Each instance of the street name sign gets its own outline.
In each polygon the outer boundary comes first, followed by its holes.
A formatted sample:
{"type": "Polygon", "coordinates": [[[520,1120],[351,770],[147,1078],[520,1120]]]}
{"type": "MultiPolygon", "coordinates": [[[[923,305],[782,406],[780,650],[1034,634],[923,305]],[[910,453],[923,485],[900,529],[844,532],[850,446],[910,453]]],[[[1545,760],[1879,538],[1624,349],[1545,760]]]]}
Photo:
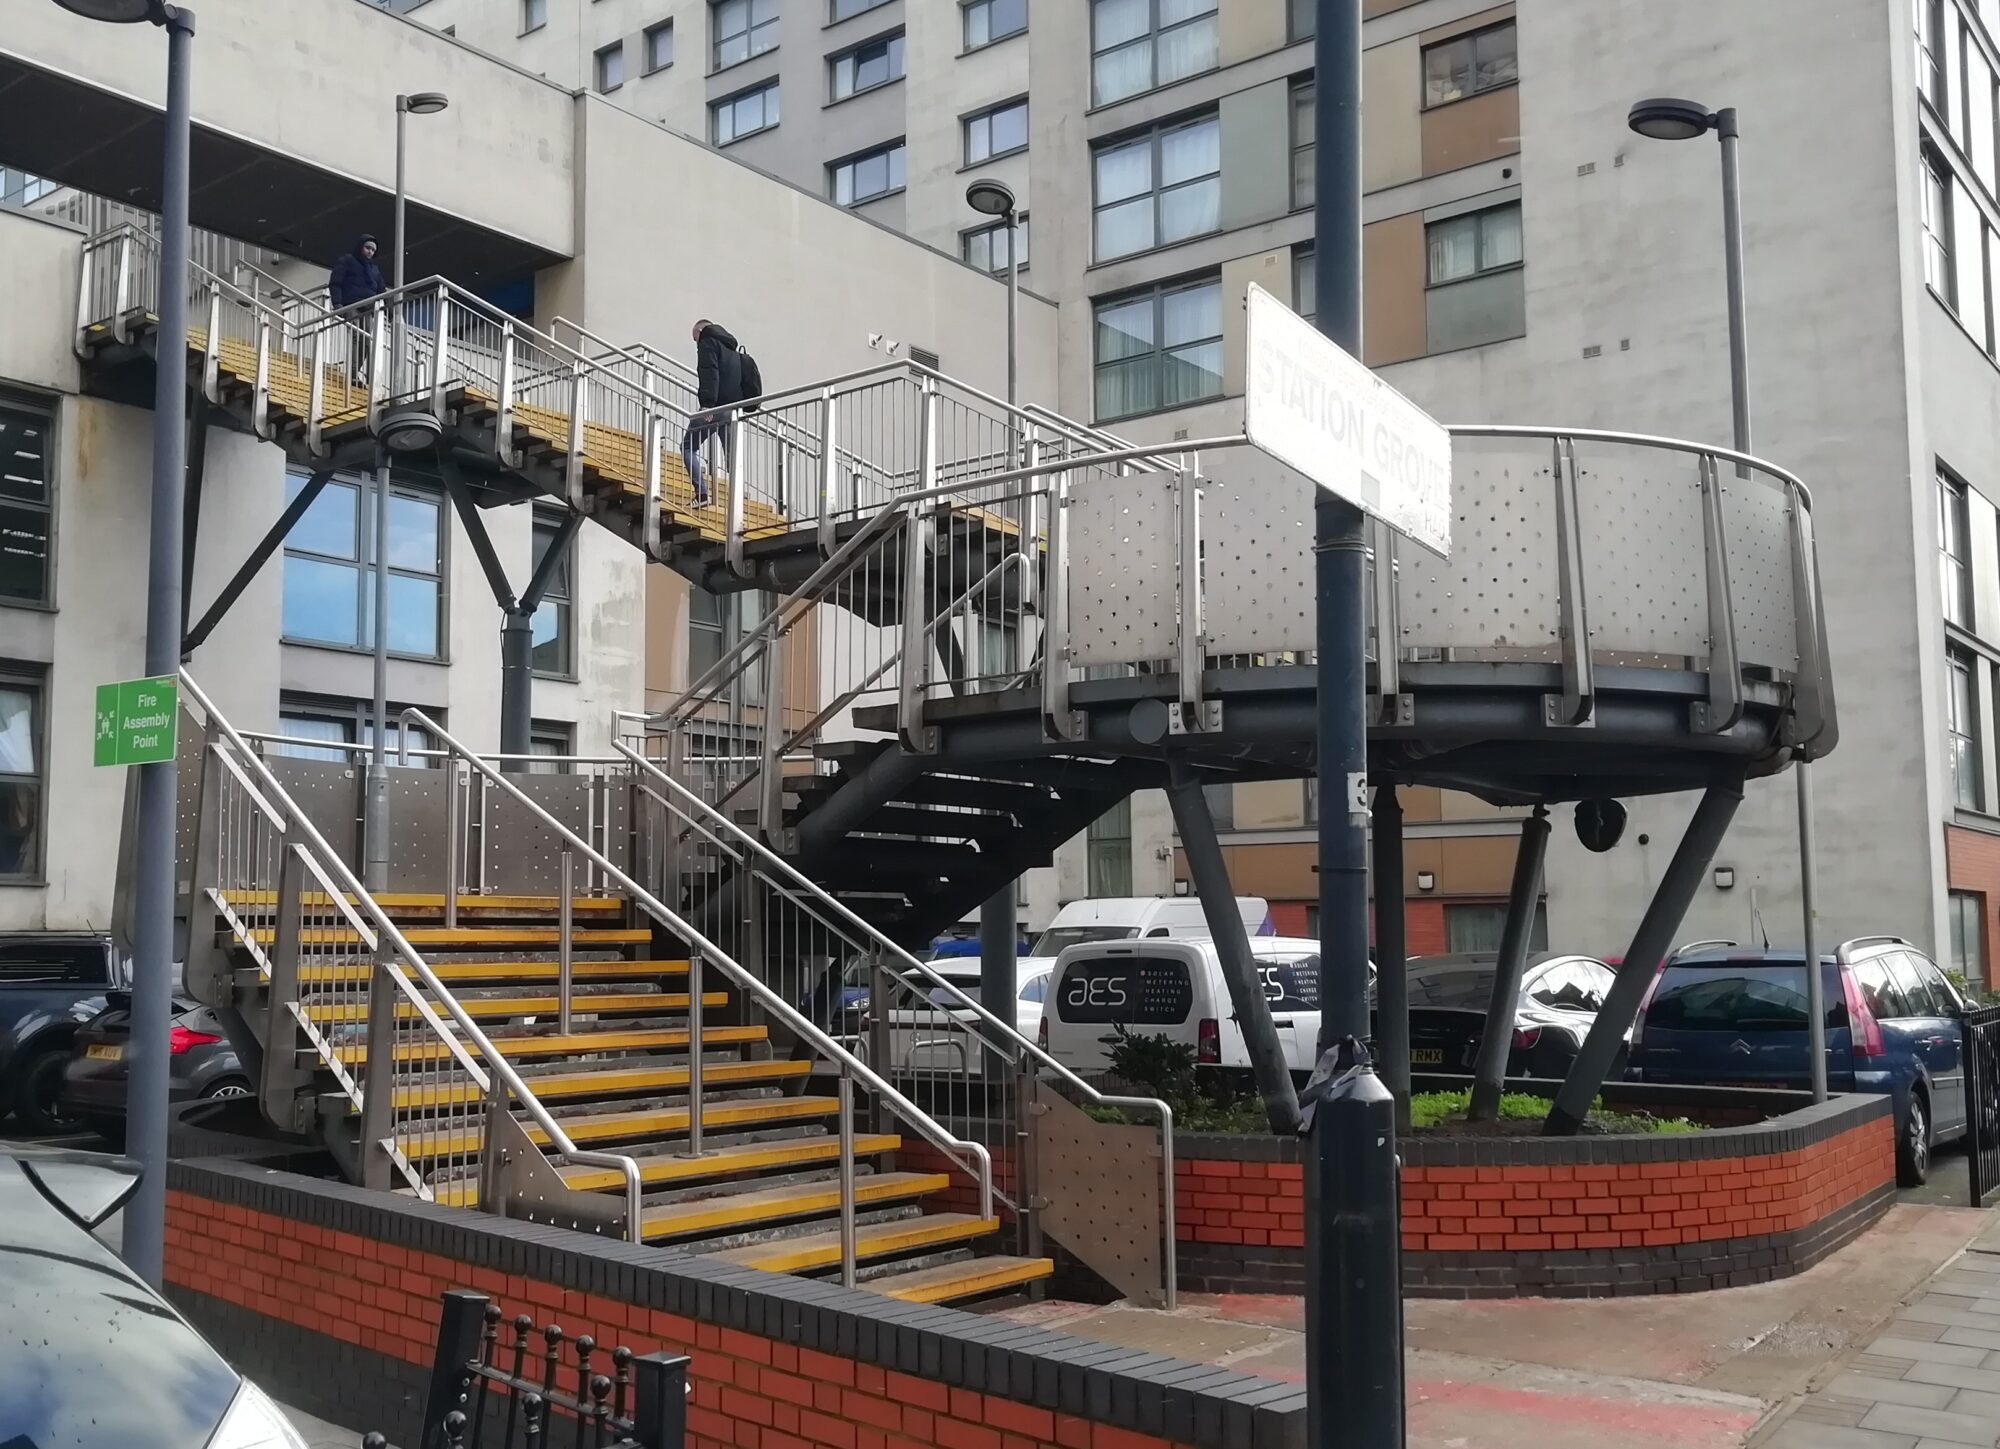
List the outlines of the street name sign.
{"type": "Polygon", "coordinates": [[[97,687],[93,754],[95,766],[119,766],[170,762],[175,758],[178,711],[178,681],[172,676],[101,685],[97,687]]]}
{"type": "Polygon", "coordinates": [[[1451,440],[1447,430],[1262,287],[1249,286],[1245,433],[1256,447],[1439,555],[1449,557],[1451,513],[1451,440]]]}

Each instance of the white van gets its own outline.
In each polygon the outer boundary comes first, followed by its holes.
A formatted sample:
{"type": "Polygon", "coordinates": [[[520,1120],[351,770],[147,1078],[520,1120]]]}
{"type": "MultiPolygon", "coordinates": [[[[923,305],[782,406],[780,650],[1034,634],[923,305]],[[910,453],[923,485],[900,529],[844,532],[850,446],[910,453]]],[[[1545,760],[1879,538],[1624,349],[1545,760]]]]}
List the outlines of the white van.
{"type": "MultiPolygon", "coordinates": [[[[1241,1029],[1235,1019],[1215,945],[1210,940],[1167,938],[1083,943],[1064,949],[1048,986],[1041,1024],[1042,1045],[1058,1060],[1078,1072],[1102,1072],[1108,1065],[1117,1027],[1136,1034],[1163,1035],[1195,1047],[1199,1065],[1242,1071],[1250,1065],[1241,1029]]],[[[1253,936],[1250,945],[1289,1067],[1298,1076],[1311,1073],[1321,1022],[1320,946],[1316,940],[1253,936]]]]}
{"type": "MultiPolygon", "coordinates": [[[[1136,939],[1179,938],[1205,938],[1211,935],[1199,899],[1191,897],[1104,898],[1076,900],[1062,907],[1019,966],[1019,979],[1024,981],[1052,970],[1062,951],[1077,944],[1136,939]]],[[[1235,902],[1246,931],[1254,938],[1269,930],[1269,904],[1264,898],[1238,897],[1235,902]]]]}

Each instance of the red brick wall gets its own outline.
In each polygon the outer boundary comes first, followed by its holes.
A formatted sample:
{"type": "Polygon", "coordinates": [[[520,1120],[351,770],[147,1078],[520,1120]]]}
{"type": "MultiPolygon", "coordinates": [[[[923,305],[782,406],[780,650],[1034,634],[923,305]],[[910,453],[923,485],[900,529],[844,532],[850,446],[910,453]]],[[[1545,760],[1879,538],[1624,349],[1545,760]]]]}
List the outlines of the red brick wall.
{"type": "Polygon", "coordinates": [[[1981,897],[1981,959],[1985,964],[1987,986],[1993,986],[2000,978],[2000,968],[1994,961],[1995,944],[2000,942],[2000,835],[1950,826],[1945,826],[1945,839],[1949,890],[1974,892],[1981,897]]]}
{"type": "MultiPolygon", "coordinates": [[[[1406,954],[1411,957],[1441,954],[1446,950],[1443,901],[1433,896],[1415,896],[1406,899],[1406,954]]],[[[1306,910],[1317,902],[1295,901],[1272,901],[1270,907],[1276,933],[1285,936],[1305,936],[1309,934],[1306,910]]],[[[1374,938],[1371,913],[1371,943],[1374,938]]]]}
{"type": "Polygon", "coordinates": [[[1164,1440],[895,1372],[536,1280],[485,1269],[174,1190],[168,1196],[166,1275],[169,1283],[314,1332],[427,1368],[433,1358],[441,1292],[467,1287],[491,1295],[510,1314],[528,1311],[544,1322],[557,1317],[566,1331],[645,1353],[663,1349],[690,1356],[689,1449],[1133,1449],[1166,1449],[1164,1440]]]}
{"type": "MultiPolygon", "coordinates": [[[[1792,1232],[1817,1222],[1894,1179],[1894,1147],[1890,1120],[1882,1116],[1803,1150],[1759,1156],[1641,1164],[1490,1167],[1403,1167],[1402,1220],[1404,1251],[1456,1252],[1543,1251],[1673,1245],[1792,1232]]],[[[1189,1159],[1177,1161],[1177,1232],[1181,1242],[1302,1249],[1303,1185],[1298,1164],[1189,1159]]]]}

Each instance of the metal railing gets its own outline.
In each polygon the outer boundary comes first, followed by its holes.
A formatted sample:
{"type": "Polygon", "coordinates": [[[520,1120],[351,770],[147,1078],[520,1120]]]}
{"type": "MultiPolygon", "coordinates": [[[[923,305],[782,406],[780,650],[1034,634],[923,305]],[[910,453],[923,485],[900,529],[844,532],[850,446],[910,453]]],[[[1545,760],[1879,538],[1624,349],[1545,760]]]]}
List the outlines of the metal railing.
{"type": "Polygon", "coordinates": [[[747,967],[709,931],[707,918],[698,926],[532,799],[515,780],[460,743],[420,710],[408,709],[401,716],[403,730],[419,726],[495,790],[509,797],[540,829],[561,841],[565,851],[589,863],[623,898],[682,942],[689,955],[690,1048],[689,1095],[690,1153],[699,1154],[705,1092],[701,1062],[702,1001],[709,971],[716,972],[755,1005],[771,1028],[836,1076],[838,1127],[842,1147],[840,1173],[841,1277],[848,1287],[856,1283],[854,1140],[856,1087],[870,1093],[877,1117],[910,1128],[971,1178],[977,1189],[980,1217],[992,1218],[996,1187],[991,1153],[983,1142],[954,1134],[811,1017],[761,974],[747,967]]]}
{"type": "MultiPolygon", "coordinates": [[[[422,1198],[468,1201],[468,1184],[490,1186],[502,1144],[495,1139],[515,1108],[525,1112],[550,1154],[569,1162],[616,1170],[624,1183],[627,1235],[641,1240],[641,1173],[631,1156],[580,1149],[285,790],[249,741],[232,727],[185,669],[181,688],[204,716],[204,770],[191,908],[216,907],[252,956],[268,988],[261,1090],[267,1116],[283,1125],[303,1127],[311,1076],[296,1063],[300,1044],[313,1051],[358,1116],[363,1181],[386,1188],[397,1175],[422,1198]]],[[[478,1201],[497,1211],[499,1198],[488,1189],[478,1201]]]]}

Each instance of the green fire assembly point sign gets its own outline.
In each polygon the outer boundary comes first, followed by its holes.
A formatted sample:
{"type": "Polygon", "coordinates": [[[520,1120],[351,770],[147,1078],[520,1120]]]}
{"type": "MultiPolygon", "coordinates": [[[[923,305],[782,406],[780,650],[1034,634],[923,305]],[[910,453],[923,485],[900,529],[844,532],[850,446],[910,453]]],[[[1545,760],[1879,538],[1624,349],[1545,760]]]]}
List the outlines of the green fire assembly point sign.
{"type": "Polygon", "coordinates": [[[95,766],[119,766],[169,762],[175,758],[178,711],[178,681],[171,676],[100,685],[96,697],[94,745],[95,766]]]}

